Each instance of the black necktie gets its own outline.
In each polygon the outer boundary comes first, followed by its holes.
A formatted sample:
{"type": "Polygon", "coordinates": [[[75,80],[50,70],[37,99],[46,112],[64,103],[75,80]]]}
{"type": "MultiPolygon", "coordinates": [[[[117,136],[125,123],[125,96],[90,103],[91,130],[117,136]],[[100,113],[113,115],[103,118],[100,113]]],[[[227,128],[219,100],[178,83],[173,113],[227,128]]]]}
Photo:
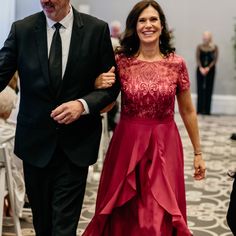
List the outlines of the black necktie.
{"type": "Polygon", "coordinates": [[[62,46],[60,34],[59,30],[62,25],[59,23],[55,23],[57,24],[54,24],[55,29],[56,29],[53,35],[49,56],[49,73],[52,86],[56,93],[57,92],[58,92],[62,83],[62,46]]]}

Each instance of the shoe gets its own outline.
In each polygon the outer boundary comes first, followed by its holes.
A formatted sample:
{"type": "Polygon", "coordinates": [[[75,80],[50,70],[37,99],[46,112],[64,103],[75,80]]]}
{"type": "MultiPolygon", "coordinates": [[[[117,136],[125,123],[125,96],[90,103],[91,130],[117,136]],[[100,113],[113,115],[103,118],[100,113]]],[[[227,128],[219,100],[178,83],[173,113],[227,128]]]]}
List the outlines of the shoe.
{"type": "Polygon", "coordinates": [[[236,133],[233,133],[230,138],[232,140],[236,140],[236,133]]]}

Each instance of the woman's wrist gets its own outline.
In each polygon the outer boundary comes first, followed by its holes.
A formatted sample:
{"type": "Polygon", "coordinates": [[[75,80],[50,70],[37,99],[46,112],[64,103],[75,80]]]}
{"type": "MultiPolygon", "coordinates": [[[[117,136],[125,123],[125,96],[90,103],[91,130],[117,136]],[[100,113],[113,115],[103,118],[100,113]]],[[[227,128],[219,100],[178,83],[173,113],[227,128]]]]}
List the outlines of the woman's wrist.
{"type": "Polygon", "coordinates": [[[194,151],[194,156],[201,156],[202,155],[202,151],[198,150],[199,151],[194,151]]]}
{"type": "Polygon", "coordinates": [[[194,161],[198,161],[203,160],[202,153],[197,153],[197,155],[194,154],[194,161]]]}

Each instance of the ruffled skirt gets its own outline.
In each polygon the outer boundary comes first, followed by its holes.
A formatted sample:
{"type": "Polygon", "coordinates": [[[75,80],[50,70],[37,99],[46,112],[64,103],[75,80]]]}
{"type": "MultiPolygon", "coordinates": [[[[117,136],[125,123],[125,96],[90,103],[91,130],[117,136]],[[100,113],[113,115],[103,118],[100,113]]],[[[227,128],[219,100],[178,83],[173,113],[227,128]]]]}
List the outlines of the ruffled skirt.
{"type": "Polygon", "coordinates": [[[179,134],[175,123],[173,119],[161,121],[133,118],[122,117],[113,135],[105,160],[100,182],[97,199],[95,215],[82,236],[190,236],[191,234],[186,223],[186,207],[183,162],[183,150],[179,134]]]}

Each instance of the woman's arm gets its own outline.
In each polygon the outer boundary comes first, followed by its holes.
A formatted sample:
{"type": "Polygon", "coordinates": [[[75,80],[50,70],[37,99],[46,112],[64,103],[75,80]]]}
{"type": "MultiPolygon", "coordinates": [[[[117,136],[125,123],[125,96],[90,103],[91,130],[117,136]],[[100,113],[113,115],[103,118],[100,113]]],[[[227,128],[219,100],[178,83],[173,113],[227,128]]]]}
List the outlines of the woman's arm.
{"type": "Polygon", "coordinates": [[[115,82],[116,78],[115,77],[115,67],[113,66],[108,72],[100,74],[97,78],[96,77],[95,83],[94,85],[95,89],[105,89],[111,87],[112,87],[115,82]]]}
{"type": "Polygon", "coordinates": [[[218,57],[219,51],[217,46],[215,44],[214,56],[214,60],[212,61],[208,67],[209,67],[210,70],[213,66],[215,66],[218,59],[218,57]]]}
{"type": "MultiPolygon", "coordinates": [[[[94,85],[95,89],[105,89],[111,87],[112,87],[115,82],[115,67],[112,67],[108,72],[100,74],[96,79],[94,85]]],[[[106,113],[110,111],[114,106],[116,102],[113,102],[100,111],[100,113],[106,113]]]]}
{"type": "Polygon", "coordinates": [[[197,181],[198,180],[205,178],[205,172],[206,166],[205,168],[205,163],[202,157],[202,153],[200,141],[198,125],[197,116],[196,112],[192,103],[191,97],[190,90],[185,90],[177,95],[177,98],[179,109],[180,114],[185,126],[194,149],[194,170],[195,168],[194,177],[197,181]]]}
{"type": "Polygon", "coordinates": [[[204,68],[201,63],[200,56],[200,47],[201,47],[199,44],[196,50],[196,57],[197,65],[201,74],[204,76],[208,73],[209,69],[208,68],[204,68]]]}
{"type": "Polygon", "coordinates": [[[200,59],[200,45],[198,45],[196,51],[196,59],[197,65],[200,69],[202,67],[200,59]]]}

